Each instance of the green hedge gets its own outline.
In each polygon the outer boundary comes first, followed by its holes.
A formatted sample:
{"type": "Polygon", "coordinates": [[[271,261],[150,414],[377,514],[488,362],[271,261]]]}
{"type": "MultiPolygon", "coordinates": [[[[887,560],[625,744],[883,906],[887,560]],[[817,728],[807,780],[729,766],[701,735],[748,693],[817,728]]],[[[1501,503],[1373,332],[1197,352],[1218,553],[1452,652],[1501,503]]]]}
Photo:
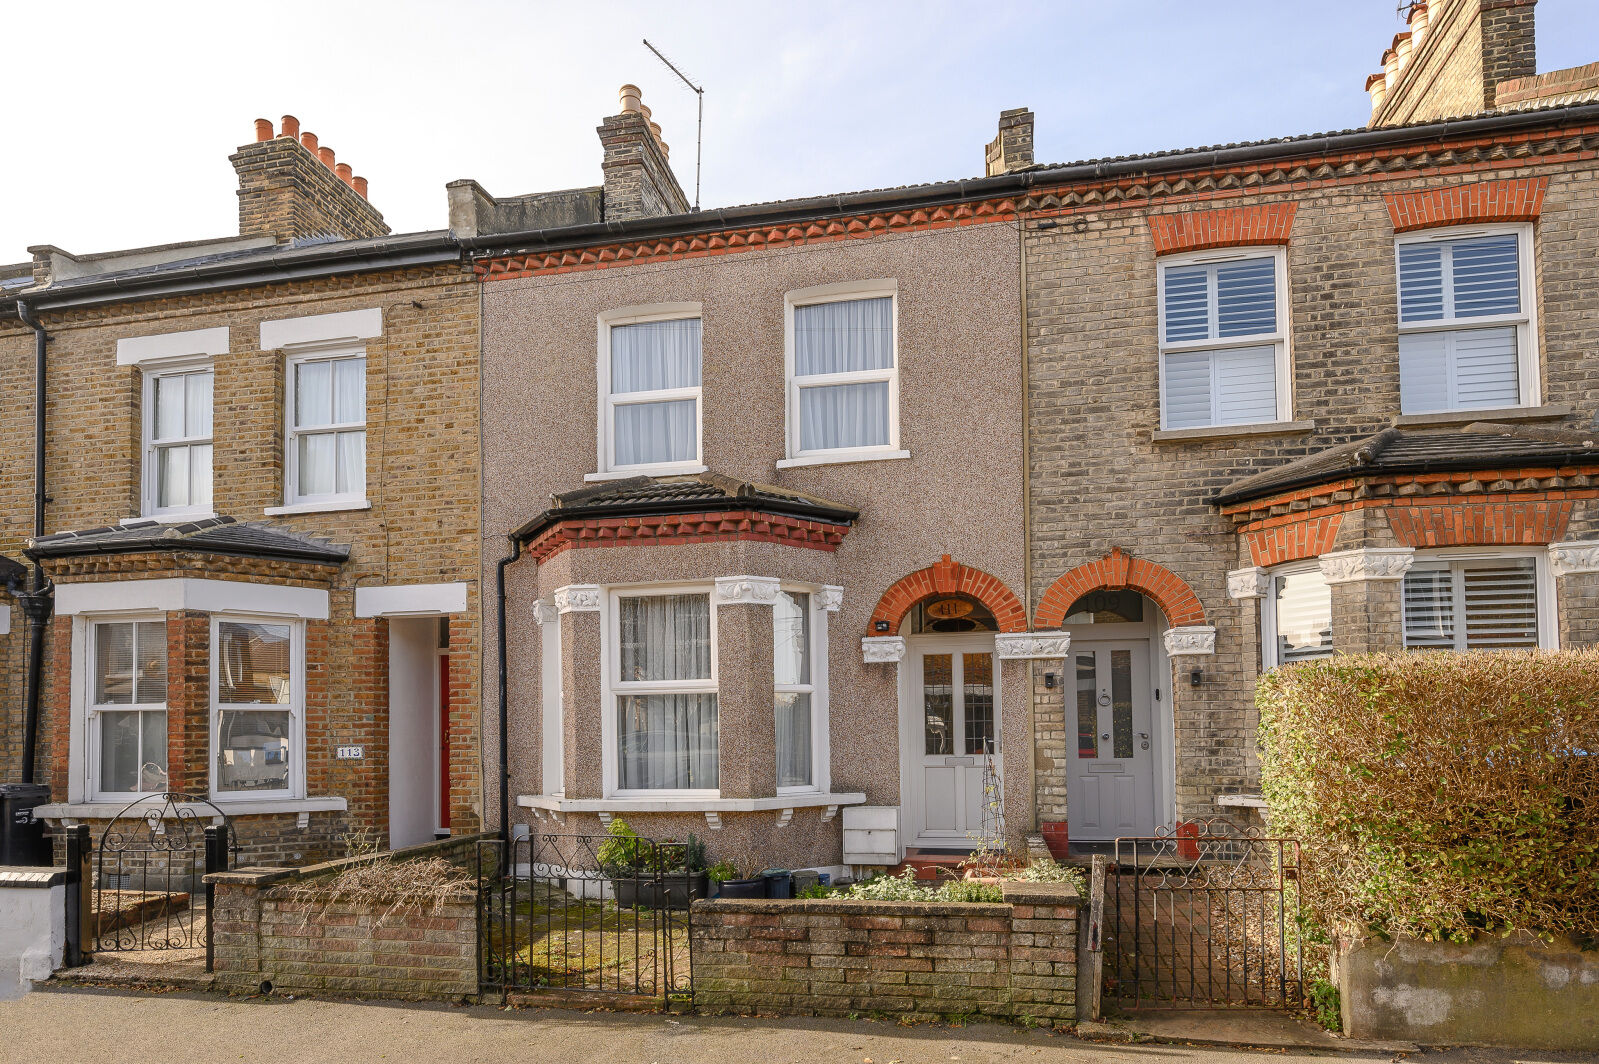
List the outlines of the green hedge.
{"type": "Polygon", "coordinates": [[[1274,833],[1298,837],[1306,850],[1303,903],[1309,917],[1330,933],[1462,938],[1484,930],[1599,936],[1599,649],[1558,652],[1418,653],[1337,657],[1280,668],[1263,677],[1257,688],[1263,787],[1274,833]]]}

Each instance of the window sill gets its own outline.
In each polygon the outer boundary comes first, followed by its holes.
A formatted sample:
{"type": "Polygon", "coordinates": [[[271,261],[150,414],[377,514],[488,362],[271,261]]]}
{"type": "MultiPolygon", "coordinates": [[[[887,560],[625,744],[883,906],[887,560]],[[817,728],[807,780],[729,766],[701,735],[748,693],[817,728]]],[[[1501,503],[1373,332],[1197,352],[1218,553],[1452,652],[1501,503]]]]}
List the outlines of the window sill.
{"type": "Polygon", "coordinates": [[[266,516],[275,516],[316,513],[371,510],[371,503],[367,498],[358,500],[342,500],[322,502],[304,502],[275,507],[265,508],[263,512],[266,516]]]}
{"type": "Polygon", "coordinates": [[[185,523],[216,518],[219,516],[216,512],[196,511],[182,514],[173,513],[125,518],[119,521],[120,526],[125,527],[154,522],[158,524],[168,525],[185,523]]]}
{"type": "MultiPolygon", "coordinates": [[[[262,815],[284,813],[339,812],[347,811],[347,800],[342,797],[315,797],[300,799],[218,800],[216,804],[227,815],[262,815]]],[[[41,806],[34,811],[36,816],[49,819],[110,819],[127,807],[128,802],[92,802],[58,803],[41,806]]],[[[208,803],[179,803],[177,810],[191,813],[200,819],[215,818],[216,812],[208,803]]],[[[150,807],[143,805],[130,810],[130,814],[136,814],[150,807]]],[[[158,795],[146,800],[152,804],[162,801],[158,795]]]]}
{"type": "Polygon", "coordinates": [[[907,459],[911,456],[909,450],[884,450],[849,454],[816,454],[778,460],[775,465],[778,470],[798,467],[907,459]]]}
{"type": "Polygon", "coordinates": [[[1401,414],[1394,419],[1393,425],[1397,427],[1411,427],[1467,424],[1475,422],[1496,422],[1556,419],[1566,417],[1573,413],[1573,408],[1565,403],[1531,407],[1510,407],[1449,411],[1414,414],[1401,414]]]}
{"type": "Polygon", "coordinates": [[[807,792],[809,793],[752,798],[657,798],[641,797],[594,799],[569,798],[555,795],[521,795],[516,799],[519,807],[558,813],[714,812],[719,813],[748,812],[829,806],[861,805],[866,801],[865,793],[841,793],[807,792]]]}
{"type": "Polygon", "coordinates": [[[583,478],[584,482],[599,482],[624,479],[641,476],[652,477],[687,475],[705,472],[709,468],[702,464],[673,464],[585,474],[583,478]]]}
{"type": "Polygon", "coordinates": [[[1307,420],[1220,426],[1207,426],[1170,430],[1157,430],[1152,433],[1152,441],[1156,443],[1200,441],[1238,437],[1300,434],[1313,431],[1316,425],[1315,421],[1307,420]]]}

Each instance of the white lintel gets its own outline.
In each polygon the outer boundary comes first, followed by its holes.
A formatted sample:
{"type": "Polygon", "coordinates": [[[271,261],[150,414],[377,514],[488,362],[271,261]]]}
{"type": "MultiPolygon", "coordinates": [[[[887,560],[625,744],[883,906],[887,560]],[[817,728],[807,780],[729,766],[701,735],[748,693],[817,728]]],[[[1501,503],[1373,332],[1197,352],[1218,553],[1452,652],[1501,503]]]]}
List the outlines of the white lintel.
{"type": "Polygon", "coordinates": [[[383,329],[381,308],[366,309],[264,321],[260,325],[260,341],[262,350],[275,350],[303,345],[328,344],[374,338],[382,335],[383,329]]]}
{"type": "Polygon", "coordinates": [[[200,578],[163,578],[137,580],[63,583],[56,586],[55,612],[60,615],[71,615],[137,611],[162,612],[250,613],[323,621],[329,618],[329,594],[323,589],[200,578]]]}
{"type": "Polygon", "coordinates": [[[467,584],[463,582],[450,583],[362,586],[356,588],[354,613],[357,618],[445,615],[465,612],[467,608],[467,584]]]}
{"type": "Polygon", "coordinates": [[[180,331],[147,336],[118,339],[116,359],[118,366],[143,366],[166,362],[214,357],[226,354],[229,348],[229,329],[225,325],[212,328],[180,331]]]}

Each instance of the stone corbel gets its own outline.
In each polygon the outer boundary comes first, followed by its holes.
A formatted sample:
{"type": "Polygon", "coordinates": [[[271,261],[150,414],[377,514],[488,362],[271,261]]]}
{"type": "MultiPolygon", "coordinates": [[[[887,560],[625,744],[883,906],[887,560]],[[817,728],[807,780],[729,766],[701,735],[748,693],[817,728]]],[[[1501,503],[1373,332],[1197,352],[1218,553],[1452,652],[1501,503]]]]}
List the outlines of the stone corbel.
{"type": "Polygon", "coordinates": [[[826,806],[821,819],[821,823],[827,823],[831,821],[836,817],[840,807],[837,805],[826,806]]]}
{"type": "Polygon", "coordinates": [[[592,584],[574,584],[557,589],[553,595],[553,601],[558,613],[562,615],[575,612],[596,612],[600,610],[602,597],[602,589],[600,585],[592,584]]]}
{"type": "Polygon", "coordinates": [[[1599,539],[1589,541],[1569,541],[1550,544],[1548,550],[1551,573],[1557,577],[1568,575],[1599,572],[1599,539]]]}
{"type": "Polygon", "coordinates": [[[704,816],[710,829],[715,830],[720,830],[723,826],[719,812],[711,811],[705,811],[704,816]]]}
{"type": "Polygon", "coordinates": [[[1169,657],[1187,656],[1214,655],[1216,630],[1213,625],[1170,627],[1164,634],[1164,644],[1169,657]]]}
{"type": "Polygon", "coordinates": [[[750,604],[771,606],[775,604],[780,585],[779,578],[742,575],[715,578],[715,604],[720,605],[750,604]]]}
{"type": "Polygon", "coordinates": [[[1064,659],[1068,653],[1072,637],[1066,633],[1003,633],[995,636],[996,655],[1001,659],[1064,659]]]}
{"type": "Polygon", "coordinates": [[[868,664],[877,663],[897,663],[903,660],[906,648],[905,640],[898,636],[869,636],[862,638],[863,661],[868,664]]]}
{"type": "Polygon", "coordinates": [[[560,611],[554,601],[540,598],[533,605],[533,611],[536,621],[541,625],[552,623],[558,620],[560,611]]]}
{"type": "Polygon", "coordinates": [[[1411,548],[1358,548],[1321,555],[1318,560],[1323,575],[1328,585],[1360,581],[1400,580],[1413,565],[1415,551],[1411,548]]]}
{"type": "Polygon", "coordinates": [[[1235,600],[1241,600],[1264,597],[1270,591],[1271,579],[1264,567],[1254,566],[1227,572],[1227,589],[1229,597],[1235,600]]]}
{"type": "Polygon", "coordinates": [[[786,826],[792,821],[794,810],[792,807],[782,809],[776,823],[776,827],[781,828],[786,826]]]}
{"type": "Polygon", "coordinates": [[[843,590],[841,586],[827,585],[815,592],[815,603],[818,608],[828,612],[837,612],[841,606],[843,590]]]}

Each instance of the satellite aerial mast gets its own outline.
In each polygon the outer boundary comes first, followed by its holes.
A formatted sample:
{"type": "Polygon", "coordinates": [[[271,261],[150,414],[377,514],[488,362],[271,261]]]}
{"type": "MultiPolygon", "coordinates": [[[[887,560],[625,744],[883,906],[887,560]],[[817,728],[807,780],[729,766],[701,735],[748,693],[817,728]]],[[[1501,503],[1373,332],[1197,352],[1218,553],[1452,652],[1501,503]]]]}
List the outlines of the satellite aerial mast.
{"type": "Polygon", "coordinates": [[[647,40],[643,39],[645,46],[659,59],[697,95],[698,109],[696,140],[696,170],[695,193],[693,210],[697,212],[700,208],[700,180],[703,124],[703,88],[694,84],[689,78],[658,49],[647,40]]]}

